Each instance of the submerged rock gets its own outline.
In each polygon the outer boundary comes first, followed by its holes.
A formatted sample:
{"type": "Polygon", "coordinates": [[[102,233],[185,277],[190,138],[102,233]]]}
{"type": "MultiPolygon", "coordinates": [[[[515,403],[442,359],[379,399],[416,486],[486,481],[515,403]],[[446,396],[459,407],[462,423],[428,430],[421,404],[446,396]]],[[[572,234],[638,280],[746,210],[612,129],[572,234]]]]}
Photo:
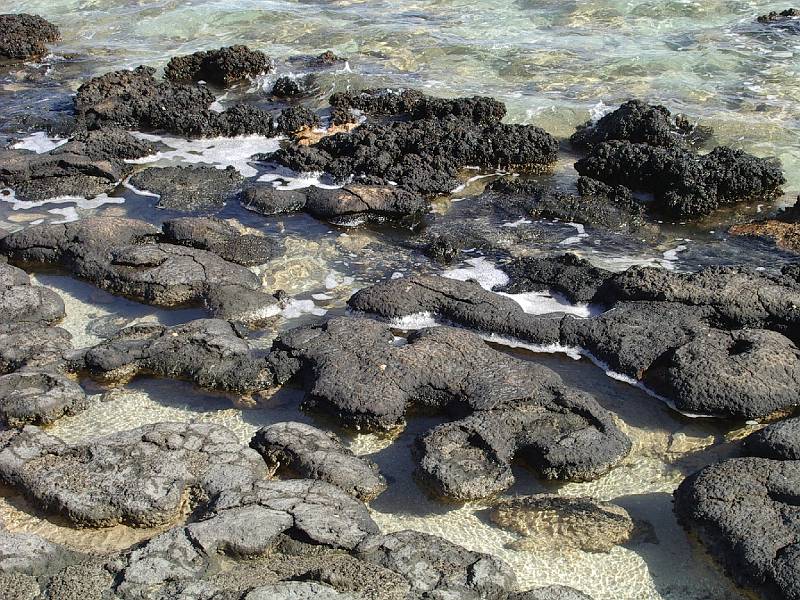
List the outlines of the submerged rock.
{"type": "Polygon", "coordinates": [[[0,453],[0,480],[20,490],[44,511],[62,516],[78,527],[104,527],[122,523],[139,527],[158,526],[177,520],[188,497],[193,505],[210,500],[227,490],[252,483],[264,476],[266,470],[260,457],[250,449],[240,446],[234,434],[223,426],[209,424],[156,423],[71,446],[31,425],[3,438],[0,453]]]}
{"type": "Polygon", "coordinates": [[[159,198],[156,207],[178,211],[190,212],[217,209],[223,206],[226,200],[235,195],[243,180],[235,168],[230,166],[225,169],[218,169],[206,166],[177,166],[173,167],[150,167],[130,177],[130,184],[138,189],[157,194],[159,198]]]}
{"type": "Polygon", "coordinates": [[[19,14],[0,14],[0,61],[10,61],[14,62],[42,57],[48,52],[47,43],[57,42],[60,38],[60,33],[57,27],[40,16],[21,13],[19,14]]]}
{"type": "Polygon", "coordinates": [[[188,55],[173,57],[165,67],[164,75],[166,79],[177,82],[202,81],[216,85],[223,86],[263,74],[271,70],[272,64],[271,59],[261,51],[253,50],[243,45],[236,45],[213,50],[201,51],[188,55]]]}
{"type": "Polygon", "coordinates": [[[86,351],[83,356],[83,366],[93,378],[112,383],[124,383],[137,376],[144,375],[186,379],[206,388],[246,393],[267,389],[273,385],[273,375],[264,355],[252,350],[246,341],[239,336],[227,321],[212,319],[202,319],[171,327],[154,324],[141,324],[125,328],[109,339],[86,351]]]}
{"type": "Polygon", "coordinates": [[[559,548],[570,547],[589,552],[608,552],[613,548],[630,540],[635,530],[634,522],[623,508],[614,504],[594,500],[590,498],[574,498],[548,494],[542,494],[502,500],[494,505],[490,512],[490,519],[501,527],[518,533],[522,536],[513,544],[516,549],[531,550],[542,547],[543,538],[546,544],[556,543],[559,548]]]}
{"type": "Polygon", "coordinates": [[[680,522],[694,534],[737,583],[755,590],[766,600],[800,600],[800,564],[797,541],[800,536],[800,508],[796,500],[800,494],[800,461],[783,461],[760,458],[738,458],[711,465],[684,480],[675,493],[675,511],[680,522]]]}
{"type": "Polygon", "coordinates": [[[712,129],[692,124],[685,116],[673,116],[666,107],[659,105],[651,105],[636,99],[624,103],[617,109],[603,116],[595,122],[590,121],[578,127],[576,131],[570,138],[571,143],[578,148],[593,148],[604,142],[615,140],[622,140],[634,143],[645,143],[653,146],[670,147],[686,146],[697,141],[702,141],[711,135],[712,129]]]}
{"type": "Polygon", "coordinates": [[[553,585],[534,589],[524,592],[513,593],[508,596],[508,600],[592,600],[591,597],[577,590],[566,586],[553,585]]]}
{"type": "Polygon", "coordinates": [[[362,220],[374,222],[388,221],[411,225],[419,221],[430,205],[421,195],[393,186],[382,186],[350,184],[342,188],[330,189],[311,187],[301,190],[279,190],[271,186],[259,185],[246,188],[242,195],[242,204],[247,209],[267,215],[303,210],[317,218],[339,224],[351,224],[362,220]]]}
{"type": "Polygon", "coordinates": [[[209,217],[185,217],[168,220],[162,225],[164,240],[170,243],[183,245],[211,252],[228,261],[245,266],[261,265],[281,255],[284,251],[279,242],[271,237],[261,235],[241,233],[236,227],[220,219],[209,217]]]}
{"type": "Polygon", "coordinates": [[[624,141],[602,142],[591,154],[575,163],[578,173],[612,185],[623,185],[632,189],[653,194],[659,211],[673,217],[690,217],[708,214],[723,205],[748,200],[769,200],[777,196],[785,180],[779,162],[774,159],[758,158],[744,152],[726,147],[719,147],[702,156],[680,147],[666,148],[647,144],[624,141]]]}
{"type": "Polygon", "coordinates": [[[311,426],[296,422],[282,422],[259,429],[249,444],[263,456],[271,472],[328,482],[365,502],[372,500],[384,491],[387,485],[376,464],[367,458],[358,457],[344,447],[335,436],[311,426]]]}
{"type": "Polygon", "coordinates": [[[260,279],[247,268],[227,261],[210,252],[178,245],[154,243],[161,231],[148,223],[131,219],[97,217],[64,224],[32,226],[0,239],[0,251],[13,262],[31,265],[47,264],[60,266],[110,292],[157,306],[176,306],[205,303],[216,316],[250,325],[256,325],[277,314],[275,298],[262,291],[260,279]]]}
{"type": "Polygon", "coordinates": [[[510,466],[511,459],[520,457],[547,478],[587,480],[604,473],[629,452],[630,443],[592,397],[566,387],[555,373],[543,367],[511,358],[490,348],[480,338],[465,331],[448,328],[425,329],[412,334],[405,344],[397,345],[388,326],[364,319],[336,318],[321,326],[295,329],[278,338],[269,359],[280,374],[298,370],[308,392],[304,404],[334,413],[343,424],[368,430],[389,430],[403,425],[405,413],[411,403],[429,410],[443,411],[460,420],[445,424],[424,435],[416,444],[420,475],[441,496],[461,500],[485,497],[508,488],[514,481],[510,466]]]}
{"type": "Polygon", "coordinates": [[[800,460],[800,418],[793,418],[771,424],[745,438],[743,445],[746,455],[781,460],[800,460]]]}

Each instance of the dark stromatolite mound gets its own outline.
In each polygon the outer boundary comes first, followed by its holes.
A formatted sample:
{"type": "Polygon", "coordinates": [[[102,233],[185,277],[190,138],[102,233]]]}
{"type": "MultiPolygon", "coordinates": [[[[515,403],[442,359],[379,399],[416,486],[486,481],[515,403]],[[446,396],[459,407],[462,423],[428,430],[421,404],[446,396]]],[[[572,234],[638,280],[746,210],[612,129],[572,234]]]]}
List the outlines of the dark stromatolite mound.
{"type": "Polygon", "coordinates": [[[32,327],[39,325],[49,325],[59,322],[65,315],[65,309],[63,301],[57,293],[45,287],[31,285],[29,277],[25,271],[6,263],[0,263],[0,325],[17,325],[25,323],[32,327]]]}
{"type": "Polygon", "coordinates": [[[301,83],[297,78],[286,76],[281,76],[276,81],[271,90],[271,95],[277,98],[295,98],[305,95],[305,91],[301,83]]]}
{"type": "Polygon", "coordinates": [[[147,141],[134,136],[124,129],[113,127],[106,127],[99,130],[85,130],[76,132],[66,143],[54,149],[52,153],[56,155],[67,153],[87,156],[93,159],[99,160],[120,161],[138,159],[155,153],[155,148],[147,141]]]}
{"type": "Polygon", "coordinates": [[[276,120],[277,129],[285,134],[290,135],[297,133],[303,130],[320,127],[321,121],[318,115],[306,107],[299,106],[295,106],[283,110],[276,120]]]}
{"type": "Polygon", "coordinates": [[[800,495],[800,461],[783,461],[760,458],[738,458],[711,465],[684,480],[675,493],[675,511],[680,522],[697,537],[714,557],[739,584],[757,590],[765,600],[799,600],[800,596],[800,511],[797,500],[800,495]]]}
{"type": "Polygon", "coordinates": [[[509,463],[516,455],[549,478],[587,480],[606,472],[630,450],[630,443],[592,397],[566,387],[554,371],[509,357],[494,350],[473,333],[449,328],[432,328],[413,333],[406,344],[397,345],[387,325],[365,319],[337,318],[321,326],[301,328],[286,333],[275,343],[270,359],[278,373],[298,370],[307,390],[305,405],[332,412],[344,424],[368,430],[390,430],[404,424],[409,404],[466,418],[440,426],[419,439],[417,447],[421,476],[441,495],[456,499],[482,498],[505,489],[514,482],[509,463]]]}
{"type": "Polygon", "coordinates": [[[57,27],[40,16],[21,13],[22,14],[0,14],[0,61],[18,61],[42,57],[48,52],[46,44],[58,41],[60,37],[60,33],[57,27]]]}
{"type": "Polygon", "coordinates": [[[243,45],[235,45],[214,50],[196,52],[190,55],[174,57],[169,61],[165,68],[164,75],[166,79],[177,82],[193,82],[204,81],[208,83],[223,86],[263,74],[271,69],[271,59],[261,51],[253,50],[243,45]]]}
{"type": "Polygon", "coordinates": [[[210,252],[180,245],[154,243],[161,231],[149,223],[130,219],[97,217],[65,224],[33,226],[0,239],[0,251],[13,262],[35,266],[45,264],[60,266],[110,292],[158,306],[176,306],[205,303],[215,316],[251,325],[256,325],[275,315],[276,299],[262,291],[260,279],[247,268],[227,261],[210,252]]]}
{"type": "Polygon", "coordinates": [[[356,114],[365,114],[371,116],[399,116],[414,120],[435,118],[440,119],[452,116],[479,124],[491,125],[500,123],[506,114],[506,109],[503,103],[489,97],[476,97],[449,99],[433,97],[412,89],[403,89],[372,88],[363,90],[338,92],[329,97],[335,124],[351,121],[356,114]]]}
{"type": "Polygon", "coordinates": [[[349,224],[363,220],[375,222],[389,221],[412,226],[420,220],[429,207],[428,202],[420,195],[395,186],[382,186],[349,184],[342,188],[330,189],[312,187],[301,190],[278,190],[271,186],[261,185],[249,186],[243,191],[241,201],[244,207],[255,212],[270,215],[302,210],[317,218],[339,224],[349,224]]]}
{"type": "Polygon", "coordinates": [[[591,597],[577,590],[566,586],[553,585],[522,592],[513,593],[509,595],[507,600],[592,600],[591,597]]]}
{"type": "Polygon", "coordinates": [[[31,425],[18,432],[4,434],[0,446],[0,480],[24,492],[41,510],[60,515],[78,527],[101,527],[124,523],[132,526],[149,527],[166,524],[179,518],[188,497],[193,505],[213,499],[226,490],[248,485],[264,477],[266,470],[262,459],[253,451],[240,445],[233,433],[224,427],[208,424],[156,423],[71,446],[31,425]]]}
{"type": "Polygon", "coordinates": [[[64,416],[72,416],[87,409],[88,401],[81,386],[64,375],[56,372],[24,370],[0,376],[0,421],[11,427],[20,427],[27,424],[47,425],[64,416]]]}
{"type": "Polygon", "coordinates": [[[171,327],[154,324],[140,324],[124,328],[111,338],[86,351],[83,357],[83,365],[89,375],[100,380],[115,383],[125,382],[139,375],[151,375],[189,380],[203,387],[245,393],[268,389],[273,383],[273,375],[263,355],[251,350],[247,342],[238,335],[228,322],[215,319],[202,319],[171,327]]]}
{"type": "Polygon", "coordinates": [[[0,324],[0,374],[6,374],[24,368],[38,369],[63,364],[67,355],[72,351],[72,336],[65,330],[59,327],[45,326],[24,321],[19,322],[0,324]]]}
{"type": "Polygon", "coordinates": [[[515,586],[515,577],[508,565],[493,557],[468,550],[436,536],[414,531],[400,531],[395,533],[367,538],[358,548],[357,554],[360,559],[374,563],[403,575],[411,584],[412,592],[423,598],[445,598],[449,597],[473,599],[501,600],[506,598],[509,590],[515,586]]]}
{"type": "Polygon", "coordinates": [[[387,485],[376,464],[367,458],[358,457],[344,447],[334,435],[305,424],[296,422],[282,422],[259,429],[249,444],[263,456],[271,472],[309,479],[320,480],[333,484],[363,501],[370,501],[384,491],[387,485]]]}
{"type": "Polygon", "coordinates": [[[467,166],[491,168],[513,167],[542,168],[554,163],[558,149],[558,141],[541,129],[530,125],[509,125],[500,123],[498,118],[486,116],[486,101],[466,100],[462,110],[458,101],[437,101],[423,102],[428,108],[417,119],[387,123],[369,122],[349,132],[324,137],[316,144],[308,146],[295,143],[272,154],[269,158],[297,171],[324,171],[341,181],[353,175],[366,177],[371,183],[395,182],[411,190],[425,194],[447,193],[458,185],[459,170],[467,166]]]}
{"type": "Polygon", "coordinates": [[[154,78],[155,68],[141,66],[131,71],[114,71],[92,79],[80,86],[74,101],[76,116],[80,122],[92,129],[113,124],[128,129],[162,130],[178,134],[202,136],[232,136],[249,134],[272,135],[275,130],[271,114],[256,107],[247,105],[237,105],[219,113],[210,108],[216,98],[208,88],[197,85],[187,85],[154,78]]]}
{"type": "Polygon", "coordinates": [[[223,206],[226,200],[234,195],[241,185],[243,178],[234,167],[230,166],[225,169],[219,169],[207,166],[175,166],[173,167],[151,167],[135,174],[130,179],[131,185],[140,190],[157,194],[159,198],[157,208],[188,212],[218,209],[223,206]]]}
{"type": "Polygon", "coordinates": [[[604,142],[615,140],[622,140],[634,143],[646,143],[654,146],[669,147],[684,146],[696,141],[708,138],[711,134],[710,128],[694,125],[684,116],[673,116],[666,107],[659,105],[651,105],[639,100],[629,100],[612,112],[605,115],[595,122],[590,121],[578,127],[576,131],[570,138],[571,143],[578,148],[593,148],[604,142]]]}
{"type": "Polygon", "coordinates": [[[748,200],[769,200],[776,197],[785,181],[779,162],[774,159],[758,158],[744,152],[726,147],[717,147],[708,154],[700,155],[680,147],[667,148],[625,141],[602,142],[589,156],[575,163],[576,170],[582,175],[613,185],[622,185],[638,191],[648,192],[654,195],[658,210],[672,217],[690,217],[708,214],[723,205],[748,200]]]}
{"type": "Polygon", "coordinates": [[[211,217],[184,217],[169,220],[163,224],[164,240],[169,243],[183,245],[211,252],[228,261],[245,266],[251,266],[264,264],[282,254],[283,250],[279,242],[271,237],[260,235],[242,233],[234,226],[222,220],[211,217]]]}
{"type": "Polygon", "coordinates": [[[513,544],[516,549],[531,549],[541,548],[541,538],[557,543],[560,548],[569,547],[588,552],[608,552],[613,548],[630,540],[635,528],[634,522],[623,508],[614,504],[583,497],[577,498],[548,494],[539,494],[500,500],[490,511],[490,519],[502,528],[516,532],[522,536],[513,544]]]}
{"type": "Polygon", "coordinates": [[[757,22],[761,24],[777,30],[784,31],[791,33],[800,33],[800,10],[794,8],[790,8],[782,11],[771,11],[770,13],[762,15],[757,18],[757,22]]]}
{"type": "Polygon", "coordinates": [[[744,452],[748,455],[779,460],[800,460],[800,418],[793,418],[774,423],[748,436],[743,443],[744,452]]]}
{"type": "Polygon", "coordinates": [[[563,295],[572,302],[590,302],[594,300],[598,292],[611,275],[609,271],[595,267],[588,261],[573,254],[568,253],[560,256],[550,257],[523,257],[515,259],[503,267],[511,281],[503,290],[510,293],[519,293],[531,291],[553,290],[563,295]]]}

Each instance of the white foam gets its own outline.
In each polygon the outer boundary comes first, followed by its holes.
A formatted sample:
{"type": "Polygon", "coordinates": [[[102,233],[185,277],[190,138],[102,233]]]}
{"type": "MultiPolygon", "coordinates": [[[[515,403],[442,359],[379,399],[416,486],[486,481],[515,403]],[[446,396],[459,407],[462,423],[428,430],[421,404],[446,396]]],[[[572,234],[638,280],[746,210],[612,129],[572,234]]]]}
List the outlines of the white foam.
{"type": "Polygon", "coordinates": [[[441,325],[432,313],[426,311],[392,319],[389,322],[391,327],[406,330],[415,330],[430,327],[435,327],[441,325]]]}
{"type": "Polygon", "coordinates": [[[510,280],[509,276],[504,272],[496,267],[489,261],[483,257],[479,257],[466,260],[465,262],[471,266],[453,269],[443,273],[442,276],[448,278],[461,281],[466,281],[471,279],[476,281],[485,289],[490,291],[495,287],[502,286],[508,284],[510,280]]]}
{"type": "Polygon", "coordinates": [[[161,143],[172,149],[141,158],[125,161],[134,164],[149,164],[161,161],[174,161],[193,164],[207,164],[220,169],[232,166],[245,177],[254,177],[259,172],[248,163],[253,155],[261,153],[270,153],[279,149],[282,137],[270,137],[255,135],[193,139],[189,140],[182,138],[133,132],[134,137],[148,141],[161,143]]]}
{"type": "Polygon", "coordinates": [[[480,334],[481,338],[488,342],[513,348],[520,348],[529,350],[535,353],[560,354],[564,354],[575,360],[580,360],[582,356],[580,349],[559,344],[535,344],[527,343],[517,339],[496,334],[480,334]]]}
{"type": "Polygon", "coordinates": [[[298,318],[305,314],[310,314],[318,316],[322,316],[326,314],[327,310],[321,307],[317,307],[314,301],[309,299],[303,300],[291,299],[283,309],[280,314],[286,319],[298,318]]]}
{"type": "Polygon", "coordinates": [[[322,172],[313,172],[297,173],[288,169],[282,168],[277,168],[272,172],[263,174],[256,180],[260,182],[273,182],[276,189],[283,190],[294,190],[307,188],[312,186],[324,189],[340,189],[344,184],[339,185],[335,184],[326,184],[321,181],[323,174],[322,172]]]}
{"type": "Polygon", "coordinates": [[[583,224],[570,222],[566,224],[575,228],[577,232],[577,235],[569,237],[558,243],[561,245],[573,245],[580,242],[589,235],[585,232],[585,228],[583,224]]]}
{"type": "Polygon", "coordinates": [[[0,200],[12,204],[12,211],[32,209],[50,204],[62,204],[73,203],[77,208],[86,209],[94,209],[106,204],[121,204],[125,202],[124,198],[118,197],[111,197],[106,194],[100,194],[90,199],[78,196],[59,196],[39,201],[26,201],[17,199],[13,190],[6,188],[0,190],[0,200]]]}
{"type": "Polygon", "coordinates": [[[30,150],[39,154],[48,152],[66,143],[68,139],[48,136],[45,132],[35,132],[12,145],[11,148],[18,149],[30,150]]]}
{"type": "Polygon", "coordinates": [[[132,191],[136,194],[142,196],[147,196],[151,197],[160,198],[160,194],[155,193],[150,191],[140,189],[134,186],[130,182],[128,178],[121,183],[124,187],[132,191]]]}
{"type": "Polygon", "coordinates": [[[517,294],[511,294],[500,292],[496,292],[500,295],[510,298],[519,304],[525,313],[535,315],[549,314],[555,312],[560,312],[572,314],[581,317],[589,317],[600,312],[599,310],[586,303],[573,304],[564,297],[556,293],[548,292],[528,292],[517,294]]]}
{"type": "Polygon", "coordinates": [[[49,213],[62,215],[64,219],[56,221],[53,221],[53,224],[58,224],[67,223],[79,220],[79,216],[75,208],[76,207],[66,207],[64,208],[59,208],[48,210],[49,213]]]}
{"type": "Polygon", "coordinates": [[[503,223],[501,227],[517,228],[521,225],[527,224],[531,224],[533,221],[523,218],[521,218],[516,221],[503,223]]]}
{"type": "Polygon", "coordinates": [[[354,277],[349,276],[345,276],[335,271],[331,271],[324,279],[324,285],[326,289],[331,290],[343,285],[351,285],[354,281],[354,277]]]}

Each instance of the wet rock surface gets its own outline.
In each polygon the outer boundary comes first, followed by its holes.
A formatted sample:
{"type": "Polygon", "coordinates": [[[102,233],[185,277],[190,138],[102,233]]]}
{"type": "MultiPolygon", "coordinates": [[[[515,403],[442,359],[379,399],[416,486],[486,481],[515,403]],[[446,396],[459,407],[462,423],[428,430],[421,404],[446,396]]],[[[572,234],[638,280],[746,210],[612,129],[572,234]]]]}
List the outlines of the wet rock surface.
{"type": "Polygon", "coordinates": [[[792,460],[784,461],[761,458],[740,458],[725,461],[706,467],[685,480],[675,493],[675,510],[680,522],[695,535],[714,557],[739,584],[757,590],[761,597],[772,600],[794,600],[800,597],[800,562],[798,558],[798,543],[800,516],[797,499],[800,488],[800,462],[792,460]]]}
{"type": "Polygon", "coordinates": [[[232,167],[221,169],[204,166],[195,166],[191,167],[152,167],[135,174],[130,179],[130,183],[138,189],[159,195],[157,207],[176,211],[189,212],[214,210],[222,207],[227,199],[235,195],[242,182],[242,176],[232,167]]]}
{"type": "Polygon", "coordinates": [[[397,345],[388,326],[364,319],[338,318],[321,326],[292,330],[277,340],[269,360],[276,364],[276,372],[290,373],[293,367],[306,385],[306,406],[334,413],[341,423],[368,430],[389,430],[402,426],[410,404],[429,410],[443,411],[459,419],[436,428],[419,439],[415,450],[419,464],[419,475],[441,496],[460,500],[485,497],[508,488],[514,481],[509,462],[515,457],[522,458],[546,478],[587,480],[606,472],[630,450],[630,442],[592,397],[566,387],[555,373],[543,367],[514,359],[489,348],[480,338],[465,331],[447,328],[424,329],[411,335],[405,344],[397,345]]]}
{"type": "Polygon", "coordinates": [[[744,451],[747,455],[779,460],[800,460],[800,418],[793,418],[771,424],[745,438],[743,445],[744,451]]]}
{"type": "Polygon", "coordinates": [[[0,14],[0,61],[6,61],[15,62],[43,57],[48,51],[47,43],[57,42],[61,38],[58,27],[37,15],[19,13],[21,14],[0,14]]]}
{"type": "Polygon", "coordinates": [[[203,81],[216,85],[223,86],[263,74],[271,70],[271,59],[261,51],[253,50],[243,45],[236,45],[215,50],[202,51],[187,55],[172,58],[165,67],[164,75],[166,79],[177,82],[194,82],[203,81]]]}
{"type": "Polygon", "coordinates": [[[259,429],[249,445],[263,456],[271,473],[325,481],[364,501],[371,501],[387,488],[386,479],[381,475],[376,464],[367,458],[358,457],[344,447],[334,435],[305,424],[294,422],[282,422],[259,429]]]}
{"type": "Polygon", "coordinates": [[[227,261],[210,252],[180,245],[155,243],[160,231],[148,223],[131,219],[98,217],[65,224],[33,226],[0,239],[0,251],[13,262],[32,266],[43,265],[59,266],[107,291],[158,306],[176,306],[205,303],[216,316],[247,324],[257,324],[277,314],[274,298],[262,291],[260,279],[246,268],[227,261]]]}
{"type": "Polygon", "coordinates": [[[266,471],[262,460],[255,452],[240,446],[234,434],[222,426],[205,424],[158,423],[73,445],[69,445],[36,427],[28,426],[20,431],[3,433],[0,452],[0,479],[24,493],[43,511],[63,517],[77,527],[103,527],[121,523],[141,527],[151,527],[170,523],[179,517],[188,498],[193,505],[213,499],[227,489],[248,485],[263,477],[266,471]]]}
{"type": "Polygon", "coordinates": [[[757,22],[766,26],[793,33],[800,33],[800,10],[793,8],[789,8],[781,11],[772,11],[757,18],[757,22]]]}
{"type": "Polygon", "coordinates": [[[565,586],[552,585],[523,592],[513,593],[508,596],[508,600],[592,600],[591,597],[575,589],[565,586]]]}
{"type": "Polygon", "coordinates": [[[544,494],[501,500],[489,510],[492,521],[505,529],[517,532],[521,537],[513,544],[516,548],[534,550],[542,547],[543,538],[550,538],[551,542],[589,552],[608,552],[614,547],[628,542],[634,533],[635,523],[622,507],[606,502],[597,501],[590,498],[575,498],[544,494]]]}
{"type": "Polygon", "coordinates": [[[288,135],[294,134],[306,129],[313,129],[321,126],[321,121],[318,115],[306,107],[296,106],[283,110],[277,119],[276,123],[278,130],[288,135]]]}

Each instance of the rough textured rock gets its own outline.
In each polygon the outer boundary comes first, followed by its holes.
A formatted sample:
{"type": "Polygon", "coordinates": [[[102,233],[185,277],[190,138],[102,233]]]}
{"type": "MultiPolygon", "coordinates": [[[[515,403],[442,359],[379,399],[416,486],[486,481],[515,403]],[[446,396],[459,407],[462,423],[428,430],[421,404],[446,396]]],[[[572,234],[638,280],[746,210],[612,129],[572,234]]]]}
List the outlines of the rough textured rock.
{"type": "Polygon", "coordinates": [[[364,501],[372,500],[385,490],[387,485],[376,464],[367,458],[358,457],[344,447],[334,435],[305,424],[294,422],[283,422],[258,429],[249,445],[263,456],[271,473],[325,481],[364,501]]]}
{"type": "Polygon", "coordinates": [[[245,266],[252,266],[264,264],[282,254],[283,249],[278,241],[273,238],[262,235],[241,233],[236,227],[220,219],[209,217],[184,217],[168,220],[162,226],[164,240],[169,243],[187,246],[211,252],[228,261],[245,266]]]}
{"type": "Polygon", "coordinates": [[[425,329],[412,334],[405,344],[397,345],[388,326],[364,319],[338,318],[321,326],[295,329],[279,337],[269,358],[284,378],[298,369],[307,389],[305,405],[333,413],[344,424],[369,430],[390,430],[403,425],[405,412],[410,404],[429,410],[444,411],[459,420],[437,427],[418,440],[415,451],[419,460],[419,474],[439,495],[460,500],[485,497],[508,488],[514,480],[509,463],[516,455],[548,478],[587,480],[606,472],[630,450],[630,441],[616,428],[611,417],[591,397],[566,387],[555,373],[543,367],[514,359],[492,349],[478,337],[465,331],[448,328],[425,329]]]}
{"type": "MultiPolygon", "coordinates": [[[[44,575],[54,572],[75,561],[78,554],[62,546],[50,542],[35,534],[16,532],[11,532],[0,526],[0,574],[22,574],[35,577],[44,575]]],[[[39,590],[37,584],[36,589],[37,595],[39,590]]]]}
{"type": "Polygon", "coordinates": [[[782,11],[771,11],[770,13],[762,15],[757,18],[757,22],[771,28],[790,33],[800,33],[800,10],[794,8],[790,8],[782,11]]]}
{"type": "Polygon", "coordinates": [[[158,208],[189,212],[218,209],[224,205],[226,199],[233,196],[240,186],[243,179],[236,169],[229,166],[225,170],[207,166],[154,167],[146,169],[132,176],[130,182],[135,188],[159,195],[158,208]]]}
{"type": "Polygon", "coordinates": [[[175,306],[205,303],[216,316],[250,325],[256,325],[277,314],[275,299],[261,290],[259,277],[246,268],[224,260],[213,253],[183,246],[153,242],[161,232],[149,223],[130,219],[97,217],[64,224],[32,226],[0,239],[0,251],[13,262],[35,266],[45,264],[60,266],[110,292],[157,306],[175,306]]]}
{"type": "Polygon", "coordinates": [[[625,141],[602,142],[589,156],[574,163],[580,175],[590,177],[611,185],[623,185],[632,189],[653,194],[658,210],[672,217],[690,217],[708,214],[723,205],[748,200],[769,200],[777,196],[785,180],[779,162],[774,159],[758,158],[744,152],[726,147],[717,147],[707,154],[700,155],[682,148],[667,148],[625,141]]]}
{"type": "Polygon", "coordinates": [[[0,374],[6,374],[24,368],[38,369],[53,365],[63,364],[67,355],[72,351],[72,336],[66,330],[56,327],[48,327],[24,321],[10,324],[0,324],[0,374]]]}
{"type": "Polygon", "coordinates": [[[261,51],[253,50],[243,45],[236,45],[213,50],[196,52],[190,55],[174,57],[169,61],[165,68],[164,75],[166,79],[177,82],[202,81],[212,84],[223,86],[260,75],[271,70],[271,59],[261,51]]]}
{"type": "Polygon", "coordinates": [[[26,424],[44,425],[49,424],[61,417],[67,415],[71,416],[83,411],[88,405],[88,401],[80,385],[62,374],[27,370],[0,376],[0,421],[11,427],[20,427],[26,424]]]}
{"type": "Polygon", "coordinates": [[[673,116],[666,107],[659,105],[651,105],[636,99],[624,103],[617,109],[605,115],[595,122],[590,121],[578,127],[570,139],[571,143],[578,148],[592,148],[604,142],[615,140],[622,140],[634,143],[646,143],[654,146],[669,147],[684,146],[696,141],[702,141],[711,136],[711,129],[693,124],[684,116],[673,116]]]}
{"type": "Polygon", "coordinates": [[[591,597],[579,591],[569,587],[556,585],[533,589],[525,592],[520,592],[509,594],[508,600],[592,600],[591,597]]]}
{"type": "Polygon", "coordinates": [[[266,389],[273,385],[273,375],[263,354],[252,350],[246,341],[239,336],[227,321],[212,319],[202,319],[171,327],[154,324],[141,324],[125,328],[109,339],[86,351],[83,357],[83,366],[91,376],[102,381],[120,383],[141,375],[151,375],[189,380],[206,388],[248,393],[266,389]]]}
{"type": "Polygon", "coordinates": [[[760,221],[744,224],[732,226],[729,230],[731,234],[772,240],[779,248],[800,254],[800,223],[790,223],[782,221],[769,219],[771,220],[760,221]]]}
{"type": "Polygon", "coordinates": [[[21,13],[22,14],[0,14],[0,60],[11,61],[17,61],[43,57],[48,51],[46,44],[58,41],[60,37],[60,33],[57,27],[40,16],[21,13]]]}
{"type": "Polygon", "coordinates": [[[276,81],[271,90],[271,95],[276,98],[285,99],[297,98],[305,96],[309,94],[308,86],[309,82],[309,77],[300,77],[280,76],[276,81]]]}
{"type": "Polygon", "coordinates": [[[509,567],[494,557],[467,550],[438,537],[414,531],[400,531],[395,533],[368,538],[358,547],[358,557],[366,561],[381,565],[406,577],[412,585],[412,590],[423,597],[438,598],[454,597],[468,599],[500,600],[506,598],[507,591],[515,585],[515,577],[509,567]]]}
{"type": "Polygon", "coordinates": [[[78,527],[102,527],[123,523],[133,526],[157,526],[179,518],[187,498],[193,505],[210,500],[226,490],[252,484],[263,477],[266,471],[262,459],[253,451],[240,445],[232,432],[222,426],[207,424],[158,423],[73,445],[69,445],[33,426],[28,426],[16,433],[4,436],[0,453],[0,480],[21,490],[42,510],[62,516],[78,527]]]}
{"type": "Polygon", "coordinates": [[[793,418],[774,423],[748,436],[743,443],[744,452],[748,455],[779,460],[800,460],[800,418],[793,418]]]}
{"type": "Polygon", "coordinates": [[[258,587],[244,595],[243,600],[355,600],[354,596],[338,592],[330,586],[309,582],[284,582],[276,584],[258,587]]]}
{"type": "Polygon", "coordinates": [[[272,135],[275,130],[271,114],[256,107],[245,105],[236,105],[222,112],[216,112],[210,108],[215,100],[214,94],[204,86],[175,83],[168,80],[156,80],[154,68],[141,66],[131,71],[114,71],[89,80],[80,87],[74,100],[76,116],[81,123],[92,129],[111,124],[129,129],[162,130],[184,135],[211,136],[232,136],[249,134],[272,135]]]}
{"type": "Polygon", "coordinates": [[[305,129],[311,129],[321,126],[321,121],[318,115],[306,107],[298,106],[294,106],[283,110],[277,119],[276,123],[279,131],[289,135],[299,132],[305,129]]]}
{"type": "Polygon", "coordinates": [[[597,501],[590,498],[574,498],[548,494],[542,494],[501,500],[490,511],[490,519],[502,528],[516,532],[521,536],[513,545],[519,549],[536,549],[548,544],[557,544],[558,548],[570,547],[589,552],[608,552],[614,547],[628,541],[634,533],[635,526],[633,520],[622,507],[606,502],[597,501]]]}
{"type": "Polygon", "coordinates": [[[512,280],[503,290],[510,293],[520,293],[530,291],[552,290],[562,294],[573,303],[582,302],[591,302],[605,282],[611,276],[611,272],[595,267],[588,261],[573,254],[566,254],[555,257],[520,257],[503,266],[503,270],[512,280]]]}
{"type": "Polygon", "coordinates": [[[797,600],[800,596],[800,563],[798,559],[800,532],[800,508],[797,501],[800,490],[800,461],[780,461],[761,458],[738,458],[711,465],[684,480],[675,493],[675,510],[679,520],[686,528],[696,535],[706,548],[738,583],[754,589],[766,600],[797,600]]]}
{"type": "Polygon", "coordinates": [[[419,221],[429,206],[426,200],[418,194],[393,186],[378,186],[350,184],[342,188],[328,189],[313,187],[302,190],[278,190],[270,186],[252,186],[245,189],[242,196],[242,203],[247,209],[267,215],[278,214],[302,209],[317,218],[340,224],[352,224],[363,220],[375,222],[388,221],[411,225],[419,221]]]}
{"type": "Polygon", "coordinates": [[[18,325],[26,322],[29,326],[40,325],[47,325],[57,323],[65,316],[65,309],[63,301],[57,293],[45,287],[31,285],[29,277],[25,271],[6,263],[0,263],[0,325],[18,325]]]}

